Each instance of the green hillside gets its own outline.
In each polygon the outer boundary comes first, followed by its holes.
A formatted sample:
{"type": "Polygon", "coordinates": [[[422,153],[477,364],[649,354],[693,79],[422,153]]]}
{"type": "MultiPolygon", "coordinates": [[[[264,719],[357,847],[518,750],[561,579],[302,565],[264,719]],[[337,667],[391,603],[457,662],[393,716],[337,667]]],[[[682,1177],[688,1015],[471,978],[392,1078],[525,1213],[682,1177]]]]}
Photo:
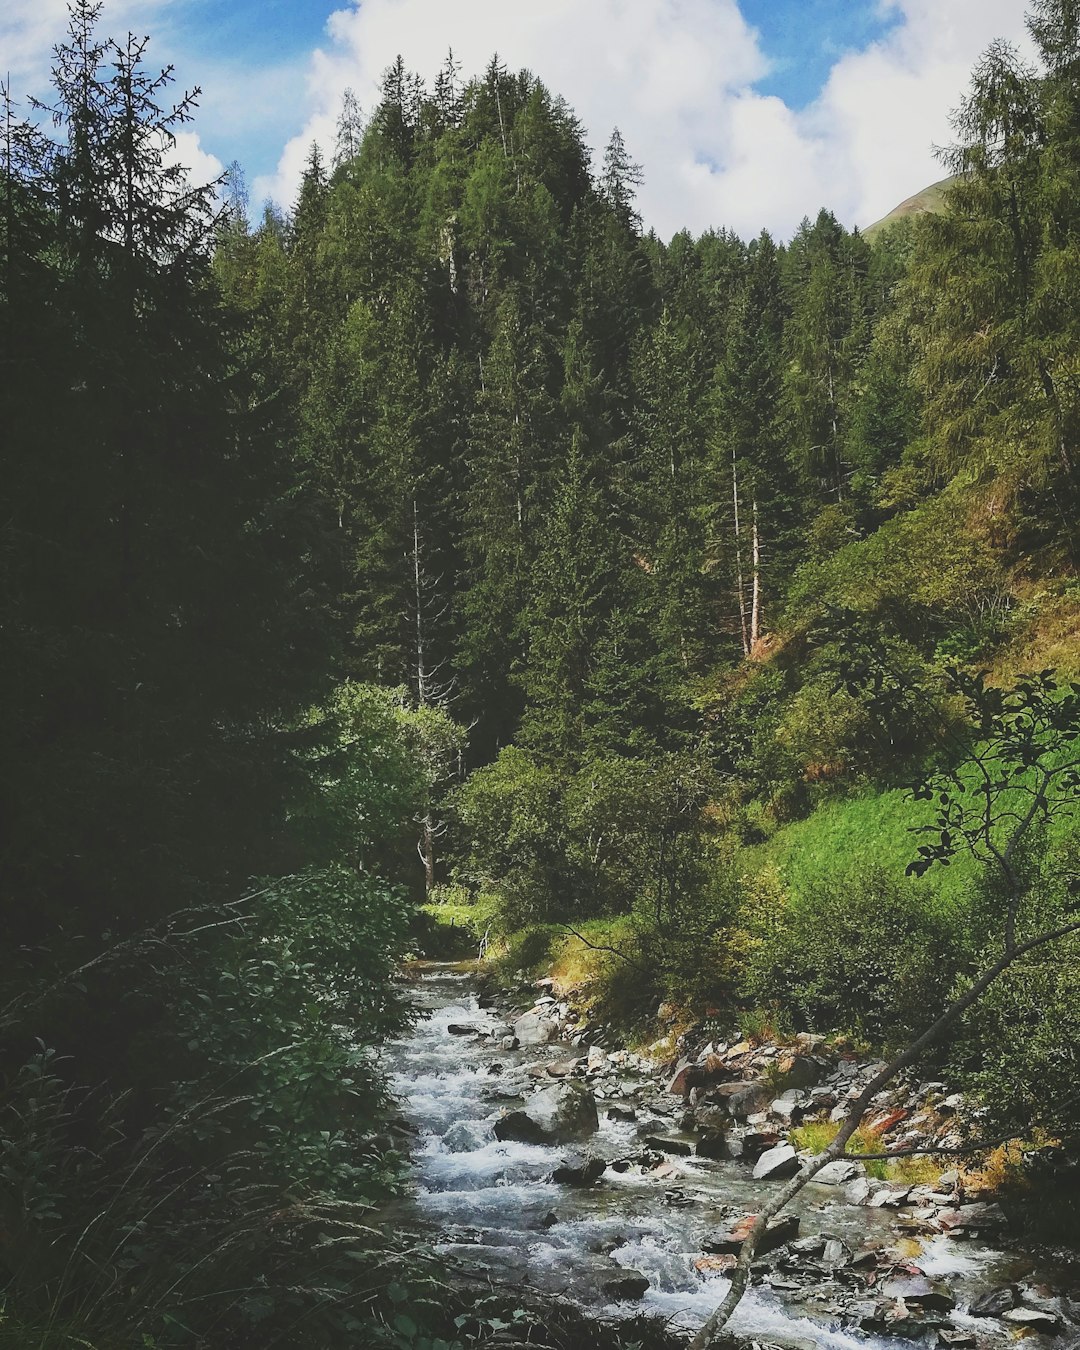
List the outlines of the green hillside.
{"type": "Polygon", "coordinates": [[[939,213],[943,208],[945,196],[948,190],[956,181],[956,175],[950,175],[906,199],[894,208],[886,215],[866,228],[863,233],[865,237],[872,241],[895,222],[925,213],[939,213]]]}

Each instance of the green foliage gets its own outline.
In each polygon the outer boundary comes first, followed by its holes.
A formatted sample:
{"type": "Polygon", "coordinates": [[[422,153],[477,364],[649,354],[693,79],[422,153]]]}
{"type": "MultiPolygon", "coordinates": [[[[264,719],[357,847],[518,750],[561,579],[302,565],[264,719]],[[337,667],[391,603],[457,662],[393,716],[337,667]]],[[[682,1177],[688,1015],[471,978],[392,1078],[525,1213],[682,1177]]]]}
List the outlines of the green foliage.
{"type": "Polygon", "coordinates": [[[963,935],[953,916],[945,914],[928,884],[904,883],[879,868],[864,864],[856,869],[839,871],[788,896],[781,909],[772,906],[759,916],[752,907],[743,920],[756,940],[746,974],[746,994],[758,1005],[776,1010],[799,1025],[821,1030],[848,1030],[879,1044],[898,1045],[923,1028],[947,1000],[964,959],[963,935]]]}
{"type": "Polygon", "coordinates": [[[675,754],[645,760],[611,755],[587,760],[577,772],[569,775],[518,747],[509,747],[489,766],[475,772],[456,796],[457,815],[468,837],[469,853],[461,860],[461,874],[479,888],[499,893],[509,925],[640,911],[657,924],[668,923],[685,896],[694,892],[701,867],[700,846],[706,828],[703,814],[710,778],[706,767],[692,756],[675,754]]]}
{"type": "MultiPolygon", "coordinates": [[[[362,1324],[340,1297],[347,1288],[378,1298],[386,1280],[379,1267],[400,1259],[369,1223],[370,1210],[401,1184],[401,1161],[378,1133],[385,1128],[384,1095],[372,1050],[404,1025],[405,1013],[389,980],[403,945],[408,911],[395,891],[339,867],[271,881],[225,909],[177,915],[51,997],[65,1000],[74,1016],[109,1006],[118,996],[134,1027],[127,1055],[140,1100],[72,1087],[62,1076],[66,1067],[50,1050],[35,1055],[6,1078],[0,1100],[6,1149],[0,1185],[6,1233],[0,1279],[20,1318],[68,1320],[95,1341],[139,1329],[161,1346],[187,1343],[194,1334],[237,1346],[265,1344],[265,1327],[293,1326],[293,1345],[323,1345],[327,1336],[355,1333],[362,1324]]],[[[8,1009],[7,1030],[25,1026],[25,1012],[8,1009]]]]}

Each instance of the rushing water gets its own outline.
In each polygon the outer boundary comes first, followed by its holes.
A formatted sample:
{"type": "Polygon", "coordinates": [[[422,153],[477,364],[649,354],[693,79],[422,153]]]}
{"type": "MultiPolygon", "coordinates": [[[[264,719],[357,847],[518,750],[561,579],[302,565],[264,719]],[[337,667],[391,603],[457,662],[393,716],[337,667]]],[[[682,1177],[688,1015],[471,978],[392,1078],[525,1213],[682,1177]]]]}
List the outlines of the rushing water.
{"type": "MultiPolygon", "coordinates": [[[[486,1033],[505,1031],[505,1019],[480,1008],[470,976],[438,966],[421,974],[414,995],[425,1016],[393,1049],[394,1088],[406,1115],[420,1132],[415,1152],[415,1202],[423,1218],[438,1232],[443,1255],[509,1289],[527,1287],[564,1296],[609,1318],[649,1312],[687,1330],[701,1323],[729,1287],[723,1274],[702,1275],[694,1266],[707,1236],[759,1205],[771,1184],[753,1181],[745,1164],[676,1157],[668,1175],[608,1169],[598,1184],[582,1190],[549,1181],[553,1168],[583,1150],[496,1141],[491,1126],[502,1110],[539,1085],[525,1072],[525,1065],[567,1057],[566,1045],[503,1051],[495,1038],[449,1034],[449,1024],[466,1024],[486,1033]],[[608,1287],[632,1271],[648,1278],[649,1288],[641,1302],[619,1301],[608,1287]]],[[[933,1343],[933,1333],[916,1340],[891,1335],[884,1339],[840,1328],[826,1290],[804,1309],[762,1284],[749,1291],[731,1324],[735,1333],[783,1343],[815,1345],[833,1350],[896,1350],[933,1343]]],[[[928,1274],[946,1279],[959,1303],[952,1319],[958,1328],[977,1325],[963,1311],[976,1293],[1031,1272],[1031,1262],[977,1242],[940,1237],[926,1240],[914,1260],[928,1274]]],[[[868,1240],[895,1241],[895,1213],[846,1205],[833,1188],[810,1184],[795,1202],[804,1235],[824,1232],[856,1249],[868,1240]]],[[[606,1120],[610,1100],[598,1103],[602,1124],[587,1149],[608,1161],[639,1152],[641,1122],[652,1121],[655,1132],[670,1132],[681,1105],[673,1097],[668,1120],[649,1107],[636,1123],[606,1120]]],[[[620,1089],[632,1106],[643,1082],[628,1072],[620,1089]]],[[[980,1339],[1005,1331],[1001,1324],[978,1319],[980,1339]]]]}

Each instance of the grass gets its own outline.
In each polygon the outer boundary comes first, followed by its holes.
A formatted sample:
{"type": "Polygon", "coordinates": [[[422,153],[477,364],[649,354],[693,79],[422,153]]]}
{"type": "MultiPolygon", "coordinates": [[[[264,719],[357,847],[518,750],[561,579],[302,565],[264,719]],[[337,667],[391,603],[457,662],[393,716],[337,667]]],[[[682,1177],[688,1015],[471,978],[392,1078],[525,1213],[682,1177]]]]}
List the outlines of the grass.
{"type": "MultiPolygon", "coordinates": [[[[930,1156],[900,1158],[894,1161],[876,1160],[863,1163],[867,1176],[879,1180],[913,1185],[920,1184],[937,1184],[942,1167],[930,1156]]],[[[834,1140],[840,1129],[839,1122],[810,1122],[793,1128],[790,1133],[790,1141],[797,1149],[818,1155],[834,1140]]],[[[852,1157],[862,1153],[878,1153],[882,1151],[882,1139],[877,1135],[860,1127],[848,1142],[852,1157]]]]}
{"type": "MultiPolygon", "coordinates": [[[[822,881],[871,862],[900,877],[917,850],[917,837],[911,833],[911,827],[927,823],[933,818],[929,805],[912,802],[904,788],[877,792],[868,791],[848,799],[822,804],[808,818],[783,826],[768,842],[746,849],[743,855],[754,872],[771,863],[778,869],[794,896],[822,881]]],[[[977,875],[977,865],[967,857],[957,859],[949,869],[939,869],[931,882],[946,902],[959,901],[977,875]]]]}

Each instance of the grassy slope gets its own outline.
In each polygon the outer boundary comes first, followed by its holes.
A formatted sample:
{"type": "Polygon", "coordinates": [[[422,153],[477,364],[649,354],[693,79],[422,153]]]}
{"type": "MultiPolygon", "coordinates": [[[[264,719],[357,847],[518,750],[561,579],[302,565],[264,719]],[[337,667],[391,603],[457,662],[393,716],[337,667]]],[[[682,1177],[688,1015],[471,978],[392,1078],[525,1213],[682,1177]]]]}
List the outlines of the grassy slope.
{"type": "Polygon", "coordinates": [[[863,232],[863,236],[870,242],[898,219],[927,212],[940,212],[943,208],[945,192],[955,179],[948,177],[925,188],[902,202],[884,217],[867,227],[863,232]]]}

